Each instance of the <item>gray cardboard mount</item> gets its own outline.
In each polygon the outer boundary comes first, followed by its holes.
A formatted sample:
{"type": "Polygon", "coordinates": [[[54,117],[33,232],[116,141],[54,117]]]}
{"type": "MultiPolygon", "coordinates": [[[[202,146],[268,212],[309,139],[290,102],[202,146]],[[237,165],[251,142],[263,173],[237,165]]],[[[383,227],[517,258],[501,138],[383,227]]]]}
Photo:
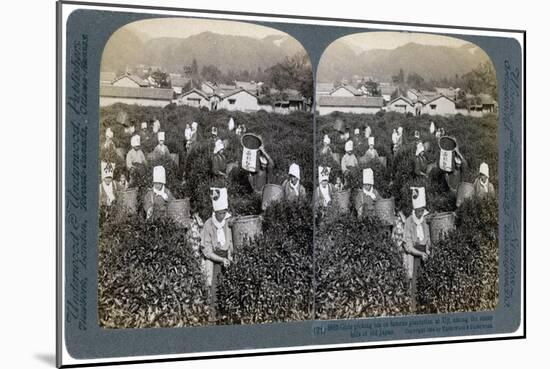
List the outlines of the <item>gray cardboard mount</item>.
{"type": "MultiPolygon", "coordinates": [[[[62,103],[66,106],[65,145],[61,148],[65,161],[65,175],[63,189],[66,200],[63,234],[65,238],[65,272],[66,286],[63,298],[66,347],[72,357],[82,359],[192,353],[200,356],[213,351],[276,348],[314,345],[370,342],[445,337],[467,338],[471,336],[514,332],[521,322],[522,259],[521,244],[523,168],[522,125],[522,50],[516,40],[510,38],[451,34],[480,46],[491,58],[496,68],[499,85],[499,183],[501,183],[499,220],[500,274],[499,304],[496,311],[329,321],[309,321],[272,324],[140,329],[103,329],[98,324],[97,268],[98,262],[98,205],[99,91],[99,73],[103,49],[112,34],[122,26],[135,21],[163,17],[158,15],[81,9],[71,13],[66,26],[66,83],[67,99],[62,103]]],[[[315,73],[321,55],[329,44],[342,36],[360,32],[372,32],[376,29],[282,23],[273,18],[273,22],[248,21],[286,32],[301,42],[308,53],[315,73]]]]}

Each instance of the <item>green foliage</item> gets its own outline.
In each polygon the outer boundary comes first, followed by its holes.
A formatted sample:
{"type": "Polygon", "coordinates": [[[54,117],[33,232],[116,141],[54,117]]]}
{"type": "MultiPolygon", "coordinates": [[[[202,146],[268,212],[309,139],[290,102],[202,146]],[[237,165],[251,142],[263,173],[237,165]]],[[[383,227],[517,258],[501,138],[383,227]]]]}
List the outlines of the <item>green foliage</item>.
{"type": "Polygon", "coordinates": [[[287,203],[282,201],[268,208],[264,216],[263,233],[260,237],[246,244],[235,257],[235,262],[224,273],[218,288],[218,309],[222,324],[246,324],[304,320],[311,319],[313,296],[312,241],[313,235],[311,206],[306,202],[287,203]]]}
{"type": "Polygon", "coordinates": [[[107,220],[101,223],[99,241],[98,288],[99,319],[101,327],[112,328],[136,328],[189,326],[203,324],[208,318],[208,295],[198,259],[191,248],[186,242],[185,233],[169,220],[147,223],[137,216],[128,218],[107,220]]]}
{"type": "Polygon", "coordinates": [[[386,228],[376,219],[358,219],[351,215],[341,215],[332,222],[322,222],[317,230],[315,240],[315,278],[316,282],[315,301],[317,319],[343,319],[406,314],[409,312],[410,300],[401,257],[390,238],[386,228]]]}
{"type": "Polygon", "coordinates": [[[495,197],[491,198],[467,200],[457,213],[457,229],[433,247],[432,255],[424,265],[424,269],[418,281],[418,299],[421,313],[445,313],[450,312],[495,310],[498,302],[499,280],[498,267],[499,263],[498,236],[498,201],[495,197]]]}

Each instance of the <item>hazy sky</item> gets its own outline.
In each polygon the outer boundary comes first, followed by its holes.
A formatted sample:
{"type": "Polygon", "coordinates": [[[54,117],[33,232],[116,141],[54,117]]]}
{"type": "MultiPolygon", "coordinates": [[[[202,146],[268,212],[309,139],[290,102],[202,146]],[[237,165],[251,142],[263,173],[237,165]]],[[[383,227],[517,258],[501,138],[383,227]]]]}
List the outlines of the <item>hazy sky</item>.
{"type": "Polygon", "coordinates": [[[400,32],[369,32],[367,33],[362,33],[346,36],[340,40],[354,47],[356,52],[375,49],[394,49],[405,44],[413,42],[418,44],[439,46],[460,47],[469,42],[451,37],[427,34],[420,33],[400,32]]]}
{"type": "Polygon", "coordinates": [[[238,35],[259,38],[263,38],[269,35],[285,35],[287,34],[271,28],[243,22],[205,19],[183,18],[163,18],[159,19],[142,20],[132,23],[124,27],[148,38],[163,37],[180,37],[182,38],[208,31],[221,34],[230,35],[238,35]]]}

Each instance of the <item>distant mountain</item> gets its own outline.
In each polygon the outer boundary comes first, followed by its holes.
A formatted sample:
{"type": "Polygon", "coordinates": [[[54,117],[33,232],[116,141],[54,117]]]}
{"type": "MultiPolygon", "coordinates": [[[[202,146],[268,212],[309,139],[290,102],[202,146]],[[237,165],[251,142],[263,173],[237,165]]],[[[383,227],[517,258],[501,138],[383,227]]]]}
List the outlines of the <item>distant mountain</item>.
{"type": "Polygon", "coordinates": [[[223,35],[210,32],[205,32],[184,38],[153,38],[143,42],[139,36],[123,32],[120,36],[118,31],[112,38],[105,49],[102,70],[107,71],[123,70],[127,66],[132,67],[138,64],[161,66],[172,72],[180,71],[184,65],[190,65],[195,57],[200,68],[210,64],[214,65],[224,72],[230,70],[239,71],[243,70],[256,71],[259,66],[262,70],[303,50],[302,46],[295,40],[288,36],[268,36],[262,39],[243,36],[223,35]]]}
{"type": "Polygon", "coordinates": [[[324,52],[319,66],[317,77],[319,81],[326,82],[338,81],[344,78],[350,79],[353,75],[372,76],[381,80],[389,81],[392,75],[396,75],[401,67],[406,74],[416,72],[427,80],[448,77],[465,74],[489,59],[487,55],[479,48],[470,43],[458,48],[442,46],[421,45],[414,43],[409,43],[391,50],[375,49],[362,52],[358,54],[354,52],[351,46],[343,42],[337,42],[324,52]]]}

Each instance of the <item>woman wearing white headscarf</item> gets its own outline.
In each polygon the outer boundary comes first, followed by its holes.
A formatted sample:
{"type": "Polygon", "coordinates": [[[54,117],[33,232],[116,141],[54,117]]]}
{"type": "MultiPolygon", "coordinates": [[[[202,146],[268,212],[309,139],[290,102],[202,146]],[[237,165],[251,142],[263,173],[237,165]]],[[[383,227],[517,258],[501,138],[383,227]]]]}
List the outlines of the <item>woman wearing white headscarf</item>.
{"type": "Polygon", "coordinates": [[[212,176],[213,174],[214,187],[224,187],[228,176],[226,173],[226,169],[227,161],[224,152],[225,147],[222,140],[217,139],[214,146],[212,160],[212,176]]]}
{"type": "Polygon", "coordinates": [[[154,152],[158,157],[162,157],[169,156],[170,152],[168,148],[165,144],[165,132],[158,132],[157,135],[158,141],[158,145],[155,147],[154,152]]]}
{"type": "Polygon", "coordinates": [[[102,180],[99,187],[99,192],[100,206],[105,207],[110,207],[114,205],[116,201],[117,195],[119,190],[118,187],[117,182],[113,180],[113,176],[115,165],[114,163],[105,162],[101,162],[101,172],[102,180]]]}
{"type": "Polygon", "coordinates": [[[211,279],[206,282],[210,287],[210,304],[213,318],[216,316],[215,312],[217,297],[217,287],[219,275],[223,272],[223,268],[228,268],[233,260],[233,246],[232,233],[228,221],[232,215],[228,211],[228,197],[226,188],[210,188],[211,194],[213,210],[212,216],[204,223],[201,234],[201,250],[204,257],[209,265],[206,269],[212,269],[211,279]]]}
{"type": "Polygon", "coordinates": [[[282,185],[284,198],[287,202],[297,201],[305,198],[306,194],[305,189],[300,182],[300,167],[295,163],[290,165],[288,174],[289,178],[284,181],[282,185]]]}
{"type": "Polygon", "coordinates": [[[427,177],[427,165],[428,167],[427,159],[425,155],[425,150],[424,146],[422,142],[418,142],[416,146],[415,165],[414,170],[416,175],[422,177],[427,177]]]}
{"type": "Polygon", "coordinates": [[[323,138],[323,145],[321,149],[321,155],[329,157],[333,156],[332,155],[332,150],[330,146],[331,142],[331,140],[328,135],[325,134],[323,138]]]}
{"type": "Polygon", "coordinates": [[[381,198],[380,194],[374,187],[374,173],[371,168],[363,169],[363,186],[360,191],[357,195],[355,199],[355,207],[359,218],[360,217],[376,217],[375,206],[376,202],[381,198]]]}
{"type": "Polygon", "coordinates": [[[428,212],[426,209],[426,196],[424,187],[412,187],[412,198],[413,210],[411,214],[405,222],[403,233],[403,248],[409,261],[406,263],[407,269],[407,277],[411,280],[410,288],[413,305],[413,311],[416,306],[416,287],[417,277],[420,272],[421,262],[427,260],[430,254],[431,242],[429,228],[426,219],[428,212]]]}
{"type": "Polygon", "coordinates": [[[316,203],[319,208],[325,208],[329,206],[332,200],[333,192],[334,194],[335,189],[333,184],[329,183],[329,179],[331,168],[329,167],[319,167],[318,170],[319,185],[315,192],[315,199],[316,203]]]}
{"type": "Polygon", "coordinates": [[[143,201],[143,206],[146,213],[146,219],[157,219],[166,216],[167,204],[175,199],[169,189],[165,187],[166,181],[166,175],[164,167],[160,166],[155,166],[153,169],[153,188],[149,189],[145,195],[143,201]]]}
{"type": "Polygon", "coordinates": [[[488,164],[483,162],[480,166],[479,175],[474,182],[474,191],[476,197],[481,198],[487,196],[494,196],[495,192],[493,184],[489,180],[489,168],[488,164]]]}

